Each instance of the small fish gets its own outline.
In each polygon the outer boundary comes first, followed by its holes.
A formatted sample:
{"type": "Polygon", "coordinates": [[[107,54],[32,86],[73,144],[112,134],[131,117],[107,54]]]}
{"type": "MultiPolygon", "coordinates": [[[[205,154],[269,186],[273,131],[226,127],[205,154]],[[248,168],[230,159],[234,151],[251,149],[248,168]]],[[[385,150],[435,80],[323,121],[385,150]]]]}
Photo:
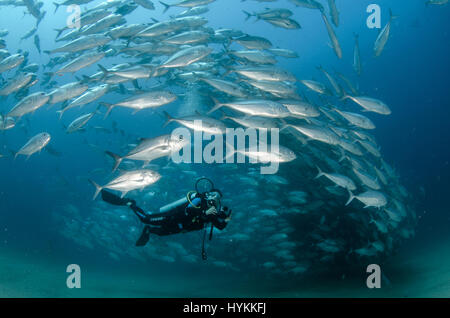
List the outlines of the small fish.
{"type": "Polygon", "coordinates": [[[40,54],[41,54],[40,39],[38,35],[35,35],[34,38],[34,43],[39,53],[40,54]]]}
{"type": "Polygon", "coordinates": [[[342,50],[337,37],[325,14],[322,12],[321,14],[326,27],[327,31],[332,43],[333,47],[334,50],[338,58],[341,59],[342,57],[342,50]]]}
{"type": "Polygon", "coordinates": [[[354,56],[353,63],[353,67],[358,76],[360,76],[362,71],[361,61],[359,43],[359,35],[357,34],[355,34],[354,56]]]}

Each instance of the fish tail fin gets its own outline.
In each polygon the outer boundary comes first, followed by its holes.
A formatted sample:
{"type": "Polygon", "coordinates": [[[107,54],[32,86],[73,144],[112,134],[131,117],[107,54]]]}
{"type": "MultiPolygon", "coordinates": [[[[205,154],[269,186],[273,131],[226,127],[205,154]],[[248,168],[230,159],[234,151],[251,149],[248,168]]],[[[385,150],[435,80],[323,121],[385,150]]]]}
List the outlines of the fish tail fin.
{"type": "Polygon", "coordinates": [[[254,14],[252,14],[244,10],[242,10],[245,15],[246,13],[246,17],[245,21],[249,20],[253,15],[254,17],[254,14]]]}
{"type": "Polygon", "coordinates": [[[102,78],[100,79],[104,79],[109,73],[109,71],[104,67],[100,64],[97,64],[103,74],[102,78]]]}
{"type": "Polygon", "coordinates": [[[116,171],[123,159],[123,158],[109,151],[105,151],[105,153],[114,159],[114,163],[113,172],[116,171]]]}
{"type": "Polygon", "coordinates": [[[318,175],[314,178],[317,179],[324,175],[323,171],[321,170],[319,166],[316,165],[316,167],[318,170],[318,175]]]}
{"type": "Polygon", "coordinates": [[[54,28],[54,31],[58,32],[57,33],[56,40],[66,28],[62,28],[60,29],[54,28]]]}
{"type": "Polygon", "coordinates": [[[161,1],[159,1],[161,5],[165,6],[164,7],[163,14],[172,6],[161,1]]]}
{"type": "Polygon", "coordinates": [[[109,103],[103,102],[101,102],[98,104],[107,108],[107,110],[104,116],[104,119],[106,119],[111,112],[112,110],[115,106],[115,105],[109,103]]]}
{"type": "Polygon", "coordinates": [[[170,123],[175,120],[174,119],[172,116],[171,116],[165,111],[163,111],[163,113],[165,117],[166,120],[164,124],[163,123],[163,127],[165,127],[170,123]]]}
{"type": "Polygon", "coordinates": [[[55,9],[54,13],[56,13],[58,9],[61,4],[54,2],[52,3],[55,5],[55,9]]]}
{"type": "Polygon", "coordinates": [[[93,199],[94,201],[102,189],[102,187],[97,184],[97,183],[90,179],[87,180],[94,186],[96,190],[94,196],[93,195],[93,199]]]}
{"type": "Polygon", "coordinates": [[[223,106],[223,104],[219,102],[216,98],[212,97],[211,97],[213,100],[215,104],[213,108],[208,111],[207,114],[210,114],[215,111],[219,109],[223,106]]]}
{"type": "Polygon", "coordinates": [[[351,191],[349,190],[348,189],[349,197],[349,198],[346,204],[346,206],[350,204],[353,200],[355,197],[351,191]]]}

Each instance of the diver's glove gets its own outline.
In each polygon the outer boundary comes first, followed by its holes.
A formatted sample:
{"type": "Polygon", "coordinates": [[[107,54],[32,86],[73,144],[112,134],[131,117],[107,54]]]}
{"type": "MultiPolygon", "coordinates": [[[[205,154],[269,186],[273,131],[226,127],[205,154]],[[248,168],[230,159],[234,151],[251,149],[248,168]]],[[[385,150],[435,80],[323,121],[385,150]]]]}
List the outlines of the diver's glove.
{"type": "Polygon", "coordinates": [[[216,208],[214,206],[210,207],[207,211],[206,209],[205,214],[207,216],[213,215],[217,215],[217,213],[218,213],[216,208]]]}

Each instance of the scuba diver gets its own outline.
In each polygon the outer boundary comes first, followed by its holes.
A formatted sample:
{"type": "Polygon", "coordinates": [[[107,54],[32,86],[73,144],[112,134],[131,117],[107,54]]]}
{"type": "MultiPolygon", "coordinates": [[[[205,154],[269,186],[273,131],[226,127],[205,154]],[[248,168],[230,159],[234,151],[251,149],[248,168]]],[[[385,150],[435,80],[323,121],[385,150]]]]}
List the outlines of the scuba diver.
{"type": "Polygon", "coordinates": [[[206,225],[211,222],[209,240],[211,240],[214,227],[220,230],[224,229],[231,218],[232,211],[226,207],[222,207],[221,202],[222,194],[220,190],[214,188],[212,181],[206,178],[201,178],[196,181],[195,187],[196,191],[191,191],[187,193],[186,197],[160,208],[159,213],[147,213],[137,205],[135,200],[126,198],[121,198],[110,192],[105,190],[101,190],[102,199],[106,202],[115,205],[130,207],[137,216],[141,222],[145,224],[141,235],[137,241],[135,246],[144,246],[149,240],[150,234],[155,234],[159,236],[163,236],[200,230],[204,229],[202,252],[203,259],[206,259],[205,247],[206,225]],[[199,187],[202,181],[209,185],[208,189],[199,192],[199,187]]]}

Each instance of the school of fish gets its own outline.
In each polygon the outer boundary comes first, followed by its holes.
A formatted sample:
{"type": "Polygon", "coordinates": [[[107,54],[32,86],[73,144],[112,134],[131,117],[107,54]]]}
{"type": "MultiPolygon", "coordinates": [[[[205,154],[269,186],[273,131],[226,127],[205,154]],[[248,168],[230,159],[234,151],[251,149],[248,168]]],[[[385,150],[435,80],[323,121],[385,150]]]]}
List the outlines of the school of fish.
{"type": "MultiPolygon", "coordinates": [[[[29,52],[9,52],[6,39],[9,30],[0,30],[0,96],[3,100],[0,119],[0,129],[7,134],[28,121],[38,121],[41,113],[53,112],[55,122],[68,123],[62,130],[64,134],[79,134],[89,151],[100,151],[107,164],[96,171],[87,171],[95,198],[101,189],[109,189],[136,199],[140,205],[156,212],[160,206],[183,197],[202,174],[194,164],[176,164],[167,159],[190,144],[188,140],[171,136],[170,129],[181,127],[212,134],[224,134],[227,128],[279,128],[279,151],[236,151],[227,156],[242,155],[259,163],[213,165],[214,182],[224,193],[223,203],[235,211],[230,224],[223,232],[215,232],[209,260],[212,265],[234,271],[253,269],[277,275],[300,275],[332,263],[357,264],[385,258],[392,254],[403,241],[414,236],[417,219],[409,192],[401,185],[399,174],[384,159],[372,131],[376,128],[372,119],[390,115],[397,107],[376,96],[367,96],[359,90],[355,79],[364,71],[362,59],[378,58],[389,43],[389,37],[395,27],[393,13],[373,43],[373,56],[362,56],[356,34],[348,74],[337,73],[332,67],[317,65],[320,78],[303,74],[301,78],[292,71],[277,66],[280,59],[298,60],[299,53],[278,47],[276,38],[270,39],[231,28],[211,28],[206,16],[216,2],[228,1],[243,8],[241,20],[268,24],[282,32],[304,31],[295,17],[298,11],[307,10],[323,24],[336,57],[342,60],[344,51],[335,31],[341,23],[338,0],[250,1],[262,3],[261,11],[251,12],[245,8],[248,1],[214,0],[174,0],[169,3],[146,0],[111,0],[93,6],[89,0],[59,0],[55,5],[55,13],[60,6],[81,5],[82,13],[78,21],[80,29],[57,25],[53,47],[41,47],[39,26],[46,15],[42,2],[33,0],[0,0],[0,7],[23,7],[36,21],[36,27],[22,37],[24,41],[32,37],[38,53],[49,57],[46,65],[34,64],[29,52]],[[120,131],[110,119],[121,109],[121,120],[140,121],[141,115],[148,114],[161,119],[160,127],[149,127],[147,135],[138,137],[131,131],[120,131]],[[81,136],[84,131],[123,136],[121,148],[106,144],[94,145],[81,136]],[[132,24],[132,13],[144,10],[150,18],[154,11],[165,19],[149,18],[146,24],[132,24]],[[276,161],[280,167],[276,174],[261,175],[259,166],[276,161]],[[179,111],[175,113],[166,108],[175,105],[179,111]]],[[[144,261],[151,259],[167,262],[200,263],[199,234],[186,234],[170,237],[152,237],[144,249],[133,246],[140,233],[140,226],[126,208],[112,207],[97,199],[88,214],[69,202],[53,214],[62,235],[86,248],[103,250],[116,260],[132,257],[144,261]]],[[[32,134],[9,155],[2,147],[1,160],[20,160],[20,154],[28,158],[46,149],[52,154],[65,145],[54,142],[43,126],[39,133],[32,134]]],[[[447,1],[429,0],[426,5],[444,5],[447,1]]]]}

